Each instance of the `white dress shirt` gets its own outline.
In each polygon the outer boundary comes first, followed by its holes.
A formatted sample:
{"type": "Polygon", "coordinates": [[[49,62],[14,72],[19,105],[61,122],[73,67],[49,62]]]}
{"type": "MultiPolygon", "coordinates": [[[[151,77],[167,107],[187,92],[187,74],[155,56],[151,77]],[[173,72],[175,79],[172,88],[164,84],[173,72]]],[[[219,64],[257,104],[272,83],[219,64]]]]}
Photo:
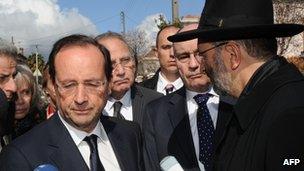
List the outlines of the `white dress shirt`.
{"type": "Polygon", "coordinates": [[[2,149],[2,148],[7,145],[9,144],[11,137],[8,135],[3,135],[2,137],[0,136],[1,139],[0,140],[1,141],[3,142],[0,142],[0,153],[2,149]]]}
{"type": "Polygon", "coordinates": [[[91,136],[89,135],[94,134],[98,136],[97,141],[98,151],[99,157],[103,166],[105,170],[117,171],[121,170],[119,165],[115,154],[111,144],[105,131],[103,126],[100,121],[98,123],[92,132],[90,133],[85,132],[77,129],[72,126],[64,120],[58,112],[60,119],[70,134],[74,142],[78,148],[84,160],[89,168],[90,168],[90,148],[88,144],[84,141],[82,140],[87,136],[91,136]]]}
{"type": "Polygon", "coordinates": [[[199,160],[199,142],[197,124],[197,112],[198,106],[193,97],[198,94],[202,94],[209,93],[213,95],[213,96],[208,99],[207,103],[207,107],[211,116],[213,123],[215,129],[218,115],[219,97],[214,91],[213,88],[210,88],[207,92],[199,93],[187,90],[186,89],[187,106],[189,117],[190,124],[193,141],[195,149],[195,151],[198,163],[201,171],[205,171],[204,166],[199,160]]]}
{"type": "Polygon", "coordinates": [[[173,82],[170,82],[162,76],[161,72],[159,72],[159,75],[157,85],[157,92],[161,93],[165,95],[166,95],[166,91],[165,87],[169,84],[171,84],[175,87],[173,87],[173,91],[171,93],[181,88],[182,86],[183,88],[183,83],[181,79],[182,78],[179,78],[173,82]]]}
{"type": "MultiPolygon", "coordinates": [[[[131,121],[133,121],[133,113],[132,106],[131,93],[131,89],[129,89],[126,93],[119,101],[122,103],[121,111],[120,112],[125,119],[131,121]]],[[[114,113],[114,104],[117,100],[111,97],[110,96],[105,107],[103,113],[105,116],[109,116],[113,117],[114,113]]]]}

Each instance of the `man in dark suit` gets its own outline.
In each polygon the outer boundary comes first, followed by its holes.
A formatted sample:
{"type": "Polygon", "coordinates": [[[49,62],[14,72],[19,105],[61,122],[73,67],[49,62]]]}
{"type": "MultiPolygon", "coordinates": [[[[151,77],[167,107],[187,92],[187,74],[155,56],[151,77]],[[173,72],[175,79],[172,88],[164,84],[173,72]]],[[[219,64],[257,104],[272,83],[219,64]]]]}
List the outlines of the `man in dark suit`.
{"type": "MultiPolygon", "coordinates": [[[[145,145],[144,156],[147,170],[160,170],[160,162],[167,156],[174,156],[183,168],[189,170],[208,170],[208,166],[211,162],[213,143],[214,128],[221,124],[221,118],[228,116],[231,108],[230,104],[223,102],[221,98],[215,93],[208,77],[205,73],[203,64],[197,59],[198,55],[197,40],[194,40],[185,42],[173,44],[176,61],[178,69],[185,86],[173,93],[151,102],[148,106],[143,125],[143,130],[145,145]],[[210,97],[205,103],[207,112],[199,113],[202,111],[196,97],[201,97],[205,95],[210,97]],[[201,126],[209,125],[211,134],[204,138],[202,134],[206,129],[201,131],[201,126]],[[208,118],[208,122],[202,122],[201,117],[208,118]],[[209,145],[204,147],[209,141],[209,145]],[[210,153],[203,153],[207,151],[210,153]],[[205,155],[207,157],[201,157],[205,155]]],[[[183,32],[197,27],[197,24],[191,24],[178,31],[183,32]]]]}
{"type": "Polygon", "coordinates": [[[9,103],[5,94],[4,91],[3,92],[1,88],[0,90],[0,151],[1,153],[2,148],[8,144],[11,138],[10,137],[10,130],[12,126],[13,115],[9,113],[9,103]]]}
{"type": "Polygon", "coordinates": [[[273,5],[271,0],[235,0],[227,1],[215,0],[206,2],[200,21],[199,28],[183,34],[179,34],[169,38],[172,42],[183,41],[198,38],[199,42],[199,53],[206,67],[206,71],[210,78],[221,91],[229,94],[238,99],[234,108],[234,113],[226,122],[224,132],[218,137],[219,145],[215,153],[215,170],[229,170],[233,171],[240,170],[254,171],[273,170],[304,170],[303,158],[304,150],[304,137],[302,131],[304,127],[304,77],[294,65],[288,63],[286,59],[277,55],[277,44],[276,37],[286,37],[295,35],[304,31],[304,25],[294,24],[273,24],[273,5]]]}
{"type": "Polygon", "coordinates": [[[97,41],[108,49],[111,55],[111,61],[113,70],[112,73],[112,79],[110,85],[111,93],[106,106],[103,113],[108,116],[113,116],[128,120],[137,122],[138,124],[142,125],[143,118],[143,114],[146,104],[155,99],[162,96],[161,94],[146,88],[141,87],[135,84],[134,85],[135,76],[136,76],[137,60],[134,56],[133,52],[125,40],[120,34],[112,32],[108,32],[98,36],[95,38],[97,41]]]}
{"type": "Polygon", "coordinates": [[[173,25],[169,25],[164,27],[157,33],[156,40],[156,44],[155,53],[159,60],[160,67],[157,71],[152,78],[146,80],[140,83],[141,86],[154,90],[165,95],[173,92],[177,90],[183,86],[183,83],[178,72],[175,59],[174,56],[173,50],[173,46],[171,42],[167,40],[167,36],[168,37],[175,34],[178,30],[179,29],[175,26],[173,25]]]}
{"type": "Polygon", "coordinates": [[[49,164],[55,167],[59,170],[73,170],[77,171],[90,170],[94,171],[107,170],[143,170],[140,129],[138,125],[126,121],[116,120],[115,118],[101,117],[102,111],[106,103],[108,94],[108,85],[111,78],[111,64],[108,51],[96,41],[92,38],[82,35],[72,35],[63,38],[55,43],[49,57],[49,72],[55,88],[58,111],[49,119],[14,141],[4,149],[0,157],[0,170],[33,170],[38,167],[45,167],[49,164]]]}
{"type": "Polygon", "coordinates": [[[16,74],[17,56],[17,50],[14,46],[0,38],[0,152],[2,148],[3,147],[9,143],[11,138],[10,137],[14,116],[15,107],[13,98],[15,93],[17,89],[16,84],[14,80],[14,75],[16,74]]]}

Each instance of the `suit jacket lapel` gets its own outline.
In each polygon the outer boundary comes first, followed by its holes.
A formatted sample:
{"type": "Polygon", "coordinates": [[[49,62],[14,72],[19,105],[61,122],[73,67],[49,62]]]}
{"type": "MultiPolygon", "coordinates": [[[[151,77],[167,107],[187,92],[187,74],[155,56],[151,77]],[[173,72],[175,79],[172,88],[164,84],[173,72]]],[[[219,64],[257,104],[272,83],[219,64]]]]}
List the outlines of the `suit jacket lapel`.
{"type": "Polygon", "coordinates": [[[152,81],[151,88],[152,89],[156,91],[157,91],[157,86],[158,80],[160,69],[160,68],[155,72],[155,74],[152,78],[152,80],[151,83],[152,81]]]}
{"type": "Polygon", "coordinates": [[[190,125],[186,104],[186,92],[185,88],[183,88],[174,93],[171,99],[170,100],[170,108],[168,112],[169,117],[171,121],[172,126],[174,129],[172,134],[168,143],[168,150],[169,154],[173,155],[178,158],[182,159],[178,162],[182,162],[183,166],[186,166],[193,167],[194,165],[198,167],[192,135],[190,125]]]}
{"type": "Polygon", "coordinates": [[[220,99],[218,111],[218,117],[217,121],[215,134],[214,141],[214,150],[216,150],[219,145],[222,141],[225,136],[226,130],[227,130],[226,128],[228,125],[233,115],[233,103],[236,103],[231,101],[229,102],[226,101],[225,98],[220,97],[220,99]]]}
{"type": "Polygon", "coordinates": [[[81,170],[88,170],[88,168],[84,160],[77,147],[65,126],[63,124],[60,120],[58,113],[55,113],[53,117],[50,120],[49,128],[48,130],[50,142],[49,145],[50,154],[50,158],[59,168],[59,170],[74,170],[72,171],[81,170]]]}
{"type": "MultiPolygon", "coordinates": [[[[131,95],[132,105],[133,117],[133,121],[136,121],[138,123],[142,123],[142,119],[143,102],[142,96],[144,95],[142,93],[134,84],[131,88],[131,95]]],[[[141,124],[140,125],[141,127],[141,124]]]]}
{"type": "Polygon", "coordinates": [[[115,123],[110,121],[112,118],[108,118],[102,117],[101,120],[110,142],[113,149],[118,162],[121,170],[128,170],[128,151],[127,147],[125,147],[121,140],[120,136],[119,136],[120,134],[115,133],[115,123]]]}

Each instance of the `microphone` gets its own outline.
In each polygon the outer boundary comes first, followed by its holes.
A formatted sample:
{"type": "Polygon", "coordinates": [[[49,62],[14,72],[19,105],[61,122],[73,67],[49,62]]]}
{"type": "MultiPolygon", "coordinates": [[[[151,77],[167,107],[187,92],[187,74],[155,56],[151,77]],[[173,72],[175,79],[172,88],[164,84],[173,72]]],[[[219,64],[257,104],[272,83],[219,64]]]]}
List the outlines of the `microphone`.
{"type": "Polygon", "coordinates": [[[166,156],[166,157],[162,159],[160,163],[161,169],[163,171],[184,171],[184,170],[174,156],[166,156]]]}
{"type": "Polygon", "coordinates": [[[60,170],[56,167],[50,164],[43,164],[41,165],[39,165],[36,169],[35,167],[34,171],[58,171],[60,170]]]}

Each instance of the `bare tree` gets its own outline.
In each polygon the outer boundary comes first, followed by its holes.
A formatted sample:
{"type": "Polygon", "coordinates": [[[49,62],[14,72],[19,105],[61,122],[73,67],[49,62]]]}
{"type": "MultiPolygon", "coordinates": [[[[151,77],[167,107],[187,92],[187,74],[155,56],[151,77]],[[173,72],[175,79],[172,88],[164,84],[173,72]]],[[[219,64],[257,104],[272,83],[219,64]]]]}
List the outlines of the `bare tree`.
{"type": "Polygon", "coordinates": [[[138,58],[142,56],[147,53],[150,49],[151,46],[148,39],[146,34],[144,31],[137,29],[129,31],[125,34],[125,37],[131,48],[133,52],[135,58],[138,58]]]}
{"type": "MultiPolygon", "coordinates": [[[[304,0],[274,0],[274,9],[275,23],[292,23],[303,24],[304,22],[304,0]]],[[[278,53],[280,55],[286,54],[288,50],[292,45],[296,48],[300,48],[301,44],[297,43],[299,42],[294,42],[296,41],[294,37],[288,37],[284,38],[279,38],[278,40],[278,44],[279,48],[278,53]]]]}

